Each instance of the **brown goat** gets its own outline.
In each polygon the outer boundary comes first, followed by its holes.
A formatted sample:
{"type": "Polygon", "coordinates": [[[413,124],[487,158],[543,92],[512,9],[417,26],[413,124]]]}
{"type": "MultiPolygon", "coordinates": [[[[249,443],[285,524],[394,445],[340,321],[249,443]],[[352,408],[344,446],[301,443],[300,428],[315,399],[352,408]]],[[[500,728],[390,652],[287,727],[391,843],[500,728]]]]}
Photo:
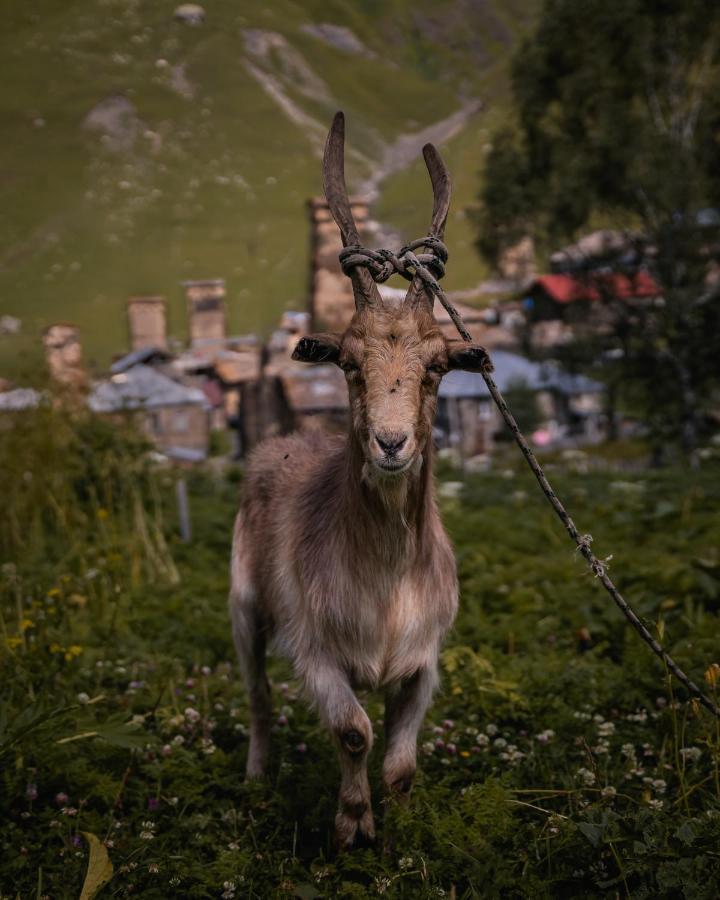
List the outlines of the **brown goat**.
{"type": "MultiPolygon", "coordinates": [[[[337,742],[342,778],[334,833],[339,848],[348,848],[359,838],[373,839],[374,827],[366,765],[373,739],[372,724],[355,694],[355,688],[384,689],[386,698],[384,788],[399,799],[408,798],[415,772],[417,735],[438,679],[438,653],[456,613],[458,591],[454,556],[439,516],[434,492],[432,430],[439,381],[448,368],[478,368],[485,354],[479,347],[446,340],[434,319],[431,300],[416,276],[402,304],[383,303],[368,270],[355,268],[351,275],[357,310],[345,334],[316,334],[300,340],[293,357],[307,362],[333,361],[346,373],[352,421],[346,438],[311,432],[267,440],[254,451],[248,465],[233,539],[230,605],[234,639],[250,698],[251,724],[247,777],[264,775],[272,720],[270,689],[264,668],[267,642],[291,660],[295,673],[337,742]]],[[[327,139],[323,168],[325,192],[345,246],[360,244],[344,182],[344,118],[338,112],[327,139]]],[[[442,237],[450,196],[449,178],[436,150],[428,144],[424,152],[435,194],[430,235],[442,237]]]]}

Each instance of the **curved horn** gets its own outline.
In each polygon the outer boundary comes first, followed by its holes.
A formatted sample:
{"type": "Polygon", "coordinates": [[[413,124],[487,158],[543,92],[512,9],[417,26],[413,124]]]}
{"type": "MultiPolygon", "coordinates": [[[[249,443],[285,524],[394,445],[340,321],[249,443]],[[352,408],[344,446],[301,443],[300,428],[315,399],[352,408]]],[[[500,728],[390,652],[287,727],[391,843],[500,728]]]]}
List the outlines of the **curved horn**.
{"type": "MultiPolygon", "coordinates": [[[[443,238],[445,226],[451,199],[451,183],[448,171],[437,150],[432,144],[428,143],[423,148],[423,155],[430,178],[433,191],[433,207],[430,227],[428,233],[431,237],[443,238]]],[[[424,289],[422,281],[416,277],[411,283],[404,302],[415,306],[424,299],[432,312],[434,298],[424,289]]]]}
{"type": "MultiPolygon", "coordinates": [[[[345,120],[343,112],[339,111],[335,115],[326,141],[323,159],[323,182],[325,195],[332,215],[340,230],[343,246],[361,244],[348,197],[344,173],[344,146],[345,120]]],[[[351,277],[356,306],[359,310],[366,304],[381,303],[379,291],[369,272],[363,268],[354,268],[351,277]]]]}
{"type": "Polygon", "coordinates": [[[442,240],[451,198],[451,184],[449,174],[437,150],[433,145],[428,143],[423,148],[423,155],[430,178],[433,190],[433,210],[429,234],[442,240]]]}

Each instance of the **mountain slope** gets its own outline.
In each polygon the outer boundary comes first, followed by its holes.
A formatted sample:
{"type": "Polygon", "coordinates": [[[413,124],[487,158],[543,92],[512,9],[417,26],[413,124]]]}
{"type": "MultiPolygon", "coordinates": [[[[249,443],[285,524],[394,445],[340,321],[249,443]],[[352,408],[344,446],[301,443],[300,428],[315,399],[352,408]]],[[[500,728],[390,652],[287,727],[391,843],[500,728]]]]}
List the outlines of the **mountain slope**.
{"type": "Polygon", "coordinates": [[[263,3],[220,0],[208,5],[204,24],[195,28],[173,19],[173,3],[118,0],[41,0],[33,4],[7,0],[0,46],[5,76],[0,85],[0,114],[4,139],[0,151],[0,311],[21,317],[22,335],[0,336],[0,374],[38,380],[39,330],[51,321],[69,320],[81,325],[87,361],[100,367],[127,345],[124,305],[129,294],[158,293],[168,296],[171,332],[183,339],[185,326],[180,280],[213,276],[227,278],[230,330],[268,332],[283,309],[305,306],[308,238],[304,202],[320,190],[319,150],[333,111],[342,107],[348,115],[348,174],[352,188],[371,181],[380,191],[376,214],[407,238],[424,232],[430,204],[426,177],[414,163],[405,174],[407,136],[446,119],[458,134],[445,148],[458,189],[448,235],[454,257],[447,285],[466,286],[482,276],[461,212],[475,200],[486,118],[502,109],[509,48],[529,21],[536,2],[379,2],[297,2],[278,0],[268,9],[263,3]],[[393,173],[387,184],[372,179],[379,167],[393,173]],[[485,111],[470,112],[479,98],[485,111]]]}

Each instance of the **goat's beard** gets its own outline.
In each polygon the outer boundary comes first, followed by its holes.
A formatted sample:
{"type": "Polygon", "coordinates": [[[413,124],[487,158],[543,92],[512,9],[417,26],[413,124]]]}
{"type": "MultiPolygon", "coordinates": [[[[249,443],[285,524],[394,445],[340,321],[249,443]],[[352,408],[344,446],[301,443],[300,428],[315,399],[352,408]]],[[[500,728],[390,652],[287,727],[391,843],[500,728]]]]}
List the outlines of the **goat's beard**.
{"type": "Polygon", "coordinates": [[[408,478],[416,478],[421,473],[423,462],[423,453],[418,453],[404,465],[395,469],[386,469],[379,466],[375,463],[366,459],[362,469],[362,480],[371,487],[375,488],[388,487],[394,482],[400,482],[408,478]]]}

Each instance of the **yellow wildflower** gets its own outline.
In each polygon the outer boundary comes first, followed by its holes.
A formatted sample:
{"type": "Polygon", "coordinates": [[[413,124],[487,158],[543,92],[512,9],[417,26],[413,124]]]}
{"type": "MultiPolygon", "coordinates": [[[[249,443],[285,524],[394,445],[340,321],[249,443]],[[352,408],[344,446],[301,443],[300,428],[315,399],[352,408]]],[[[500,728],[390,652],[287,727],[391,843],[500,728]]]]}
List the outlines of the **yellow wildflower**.
{"type": "Polygon", "coordinates": [[[56,597],[61,595],[61,591],[58,587],[53,587],[48,591],[47,596],[50,597],[56,597]]]}
{"type": "Polygon", "coordinates": [[[712,663],[707,669],[704,674],[704,677],[707,683],[714,689],[720,680],[720,664],[716,663],[712,663]]]}
{"type": "Polygon", "coordinates": [[[66,661],[70,661],[78,656],[83,652],[83,648],[79,645],[71,645],[66,651],[64,657],[66,661]]]}
{"type": "Polygon", "coordinates": [[[28,618],[24,618],[20,623],[20,630],[25,631],[34,627],[34,622],[28,618]]]}
{"type": "Polygon", "coordinates": [[[22,638],[14,636],[16,637],[7,637],[6,642],[7,646],[11,649],[15,649],[22,644],[22,638]]]}
{"type": "Polygon", "coordinates": [[[109,514],[107,509],[100,507],[97,512],[97,515],[99,519],[103,520],[107,519],[109,514]]]}

